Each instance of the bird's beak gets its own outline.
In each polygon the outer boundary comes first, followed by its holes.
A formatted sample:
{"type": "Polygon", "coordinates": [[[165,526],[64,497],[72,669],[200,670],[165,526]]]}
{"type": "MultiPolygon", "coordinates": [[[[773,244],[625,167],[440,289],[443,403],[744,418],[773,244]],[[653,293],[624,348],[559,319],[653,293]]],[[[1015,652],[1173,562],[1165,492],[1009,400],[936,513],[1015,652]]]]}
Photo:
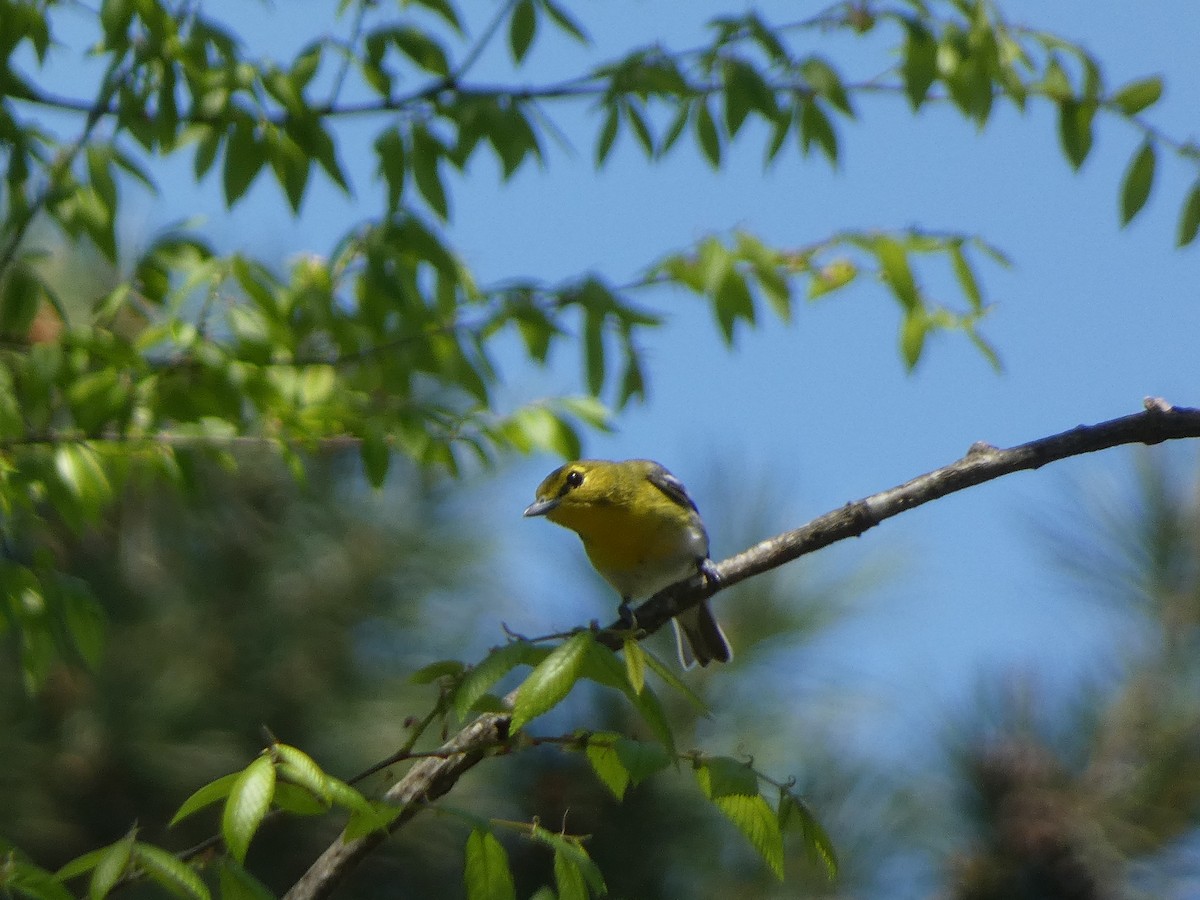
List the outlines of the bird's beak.
{"type": "Polygon", "coordinates": [[[546,514],[558,506],[561,498],[553,497],[542,500],[538,500],[525,509],[523,516],[527,517],[540,516],[546,514]]]}

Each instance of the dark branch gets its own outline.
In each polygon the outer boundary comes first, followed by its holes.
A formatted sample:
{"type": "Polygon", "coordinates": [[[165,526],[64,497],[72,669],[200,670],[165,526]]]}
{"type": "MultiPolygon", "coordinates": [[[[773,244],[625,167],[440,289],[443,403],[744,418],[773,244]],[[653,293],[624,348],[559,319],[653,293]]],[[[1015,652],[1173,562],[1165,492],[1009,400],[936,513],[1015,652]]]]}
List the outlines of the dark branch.
{"type": "MultiPolygon", "coordinates": [[[[1200,438],[1200,409],[1174,408],[1160,400],[1147,399],[1144,412],[1090,426],[1085,426],[1003,450],[981,442],[973,445],[961,460],[826,514],[802,527],[770,538],[715,566],[720,582],[706,585],[698,577],[668,588],[643,603],[635,612],[639,626],[652,633],[674,616],[725,588],[841,540],[860,535],[886,519],[949,494],[1016,472],[1040,467],[1048,463],[1125,444],[1156,444],[1171,439],[1200,438]]],[[[420,760],[384,796],[403,810],[388,830],[399,829],[429,803],[450,791],[458,779],[507,737],[509,716],[490,712],[474,720],[440,748],[436,755],[420,760]]],[[[381,831],[346,842],[339,836],[286,895],[287,900],[309,900],[328,896],[349,871],[387,836],[381,831]]],[[[601,631],[596,639],[616,648],[620,639],[601,631]]]]}
{"type": "MultiPolygon", "coordinates": [[[[652,634],[678,614],[725,588],[846,538],[857,537],[889,518],[938,498],[1019,471],[1036,469],[1051,462],[1127,444],[1156,444],[1167,440],[1200,437],[1200,409],[1173,407],[1161,400],[1148,398],[1143,412],[1090,426],[1081,427],[1002,450],[982,442],[972,445],[965,456],[958,461],[825,514],[803,526],[768,539],[716,565],[719,582],[708,586],[696,578],[668,587],[634,610],[639,627],[652,634]]],[[[620,644],[611,633],[601,633],[598,639],[615,650],[620,644]]],[[[610,626],[610,631],[620,628],[619,621],[610,626]]]]}

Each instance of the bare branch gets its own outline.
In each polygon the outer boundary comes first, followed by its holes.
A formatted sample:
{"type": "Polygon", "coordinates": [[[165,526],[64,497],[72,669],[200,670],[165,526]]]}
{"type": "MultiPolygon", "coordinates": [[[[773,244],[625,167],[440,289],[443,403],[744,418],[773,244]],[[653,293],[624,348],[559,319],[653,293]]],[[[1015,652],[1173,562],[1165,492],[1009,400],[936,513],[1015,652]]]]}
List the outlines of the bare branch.
{"type": "MultiPolygon", "coordinates": [[[[666,588],[634,610],[639,627],[651,634],[678,614],[727,587],[839,541],[858,536],[895,515],[947,495],[1019,471],[1035,469],[1055,461],[1128,444],[1156,444],[1167,440],[1200,437],[1200,408],[1173,407],[1159,398],[1146,398],[1143,412],[1089,426],[1084,426],[1002,450],[983,442],[976,442],[960,460],[820,516],[804,526],[772,537],[716,565],[719,583],[706,585],[697,577],[666,588]]],[[[616,636],[602,632],[597,638],[615,650],[619,645],[616,636]]],[[[620,627],[619,619],[609,630],[620,627]]]]}
{"type": "MultiPolygon", "coordinates": [[[[1200,408],[1175,408],[1161,400],[1147,398],[1143,412],[1090,426],[1085,426],[1006,449],[978,442],[958,461],[818,517],[805,526],[772,537],[715,566],[720,581],[707,584],[697,577],[670,587],[646,601],[636,611],[637,622],[649,635],[672,617],[725,588],[841,540],[860,535],[886,519],[949,494],[1016,472],[1040,467],[1048,463],[1126,444],[1155,444],[1168,440],[1200,437],[1200,408]]],[[[508,737],[509,716],[490,712],[474,720],[441,747],[436,755],[419,760],[384,796],[403,810],[388,830],[396,831],[429,803],[450,791],[458,779],[508,737]]],[[[355,865],[387,836],[381,831],[347,841],[339,836],[286,895],[287,900],[311,900],[328,896],[355,865]]],[[[616,649],[620,639],[601,631],[596,639],[616,649]]]]}

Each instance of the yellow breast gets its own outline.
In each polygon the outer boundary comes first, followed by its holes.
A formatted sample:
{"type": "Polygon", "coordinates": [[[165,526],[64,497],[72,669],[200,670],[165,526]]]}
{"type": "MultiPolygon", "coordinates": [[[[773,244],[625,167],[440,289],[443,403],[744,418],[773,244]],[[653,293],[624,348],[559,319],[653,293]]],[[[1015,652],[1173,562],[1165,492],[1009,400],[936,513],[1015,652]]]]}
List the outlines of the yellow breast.
{"type": "Polygon", "coordinates": [[[605,579],[625,598],[645,597],[695,572],[698,559],[707,555],[707,540],[700,522],[682,524],[676,516],[664,515],[661,510],[653,508],[638,510],[623,506],[593,505],[584,510],[566,509],[555,510],[549,517],[579,534],[590,561],[605,579]]]}

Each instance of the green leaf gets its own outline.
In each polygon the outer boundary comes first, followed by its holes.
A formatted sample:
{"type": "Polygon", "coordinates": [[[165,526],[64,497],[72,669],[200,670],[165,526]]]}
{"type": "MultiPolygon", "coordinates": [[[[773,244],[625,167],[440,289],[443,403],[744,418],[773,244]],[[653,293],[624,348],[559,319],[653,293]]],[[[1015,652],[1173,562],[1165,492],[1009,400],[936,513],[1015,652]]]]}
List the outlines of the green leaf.
{"type": "Polygon", "coordinates": [[[949,250],[955,275],[958,282],[973,310],[977,312],[982,311],[983,307],[982,293],[977,279],[963,250],[961,241],[951,244],[949,250]]]}
{"type": "Polygon", "coordinates": [[[725,117],[727,132],[731,138],[739,131],[750,111],[757,111],[769,122],[778,118],[778,110],[774,93],[757,70],[746,61],[732,57],[724,60],[722,68],[725,91],[725,117]]]}
{"type": "Polygon", "coordinates": [[[605,311],[593,305],[585,310],[583,333],[585,375],[588,391],[594,396],[598,396],[603,388],[605,376],[605,356],[604,337],[605,311]]]}
{"type": "Polygon", "coordinates": [[[550,17],[560,29],[567,33],[580,43],[587,45],[590,41],[586,33],[570,15],[560,6],[549,0],[540,0],[540,4],[550,17]]]}
{"type": "Polygon", "coordinates": [[[100,663],[107,633],[104,609],[97,601],[88,583],[79,580],[62,577],[55,581],[55,590],[61,605],[61,611],[73,644],[86,664],[94,669],[100,663]]]}
{"type": "Polygon", "coordinates": [[[413,27],[399,27],[392,31],[391,36],[397,48],[406,56],[421,68],[436,75],[444,77],[450,75],[450,66],[444,50],[440,44],[426,33],[413,27]]]}
{"type": "Polygon", "coordinates": [[[761,795],[726,795],[714,799],[715,804],[749,840],[751,844],[778,879],[782,881],[784,877],[784,855],[782,835],[776,813],[761,795]]]}
{"type": "Polygon", "coordinates": [[[627,638],[623,645],[627,676],[630,685],[634,692],[638,694],[642,692],[645,685],[646,655],[639,642],[631,638],[627,638]]]}
{"type": "Polygon", "coordinates": [[[689,108],[688,104],[680,103],[678,107],[674,118],[666,130],[658,148],[658,155],[663,156],[676,144],[686,127],[689,115],[689,108]]]}
{"type": "Polygon", "coordinates": [[[937,75],[937,42],[918,19],[905,19],[906,35],[902,68],[906,94],[913,109],[918,109],[923,103],[937,75]]]}
{"type": "Polygon", "coordinates": [[[716,124],[706,102],[698,99],[694,104],[695,114],[695,130],[698,143],[705,157],[714,169],[719,168],[721,159],[721,143],[716,124]]]}
{"type": "Polygon", "coordinates": [[[666,664],[654,654],[648,651],[643,647],[650,668],[666,685],[682,695],[699,715],[710,716],[711,712],[704,700],[685,682],[678,675],[675,668],[666,664]]]}
{"type": "Polygon", "coordinates": [[[200,810],[227,797],[241,773],[232,773],[215,780],[195,791],[179,808],[169,823],[171,827],[200,810]]]}
{"type": "Polygon", "coordinates": [[[22,262],[11,266],[3,283],[3,296],[0,300],[0,334],[23,338],[27,335],[37,313],[40,300],[43,294],[43,283],[33,269],[22,262]]]}
{"type": "Polygon", "coordinates": [[[523,60],[531,45],[535,35],[537,24],[537,12],[533,0],[521,0],[514,9],[510,20],[509,39],[510,48],[515,62],[519,63],[523,60]]]}
{"type": "Polygon", "coordinates": [[[219,883],[221,900],[276,900],[275,895],[241,865],[227,856],[223,856],[219,862],[219,883]]]}
{"type": "Polygon", "coordinates": [[[418,123],[412,127],[412,171],[418,190],[434,212],[444,220],[448,218],[448,205],[446,195],[439,172],[439,163],[445,151],[441,143],[428,132],[424,125],[418,123]]]}
{"type": "Polygon", "coordinates": [[[269,809],[274,792],[276,776],[275,768],[269,756],[261,755],[237,775],[227,798],[222,818],[221,831],[225,844],[233,858],[240,863],[244,863],[250,842],[269,809]]]}
{"type": "Polygon", "coordinates": [[[777,815],[782,832],[794,831],[799,833],[807,854],[815,861],[822,865],[829,879],[836,878],[838,871],[838,863],[835,849],[827,833],[805,804],[786,790],[781,790],[777,815]]]}
{"type": "Polygon", "coordinates": [[[95,520],[113,497],[113,489],[97,453],[91,445],[82,443],[60,445],[55,452],[55,466],[62,483],[77,501],[86,519],[95,520]]]}
{"type": "Polygon", "coordinates": [[[645,398],[645,380],[636,350],[632,349],[627,355],[620,383],[620,389],[616,405],[618,409],[623,409],[633,397],[645,398]]]}
{"type": "Polygon", "coordinates": [[[616,733],[601,732],[588,735],[585,754],[596,775],[618,801],[622,799],[629,785],[635,785],[668,766],[673,758],[661,744],[632,740],[616,733]]]}
{"type": "Polygon", "coordinates": [[[457,13],[450,0],[409,0],[409,1],[425,8],[439,16],[457,32],[462,34],[462,26],[457,13]]]}
{"type": "Polygon", "coordinates": [[[542,653],[542,658],[549,653],[524,641],[513,641],[493,651],[481,662],[466,673],[452,696],[451,707],[460,720],[464,719],[479,698],[485,695],[492,686],[517,665],[530,662],[533,655],[542,653]]]}
{"type": "Polygon", "coordinates": [[[446,659],[429,664],[414,672],[409,677],[409,682],[413,684],[428,684],[448,677],[454,679],[460,678],[466,670],[464,663],[454,659],[446,659]]]}
{"type": "Polygon", "coordinates": [[[833,106],[848,116],[853,117],[853,109],[839,74],[830,64],[821,58],[814,56],[804,61],[800,67],[801,74],[814,92],[824,98],[833,106]]]}
{"type": "Polygon", "coordinates": [[[1093,101],[1079,101],[1068,98],[1059,102],[1059,134],[1064,153],[1073,167],[1078,169],[1086,159],[1090,151],[1093,139],[1092,124],[1096,107],[1093,101]]]}
{"type": "Polygon", "coordinates": [[[906,314],[902,324],[900,341],[902,357],[907,370],[911,372],[915,367],[923,351],[925,339],[930,330],[930,319],[922,310],[913,310],[906,314]]]}
{"type": "Polygon", "coordinates": [[[1154,76],[1131,82],[1114,93],[1110,99],[1126,116],[1133,116],[1158,102],[1162,94],[1163,86],[1161,77],[1154,76]]]}
{"type": "Polygon", "coordinates": [[[105,34],[105,42],[108,47],[122,47],[127,44],[126,34],[136,9],[136,0],[104,0],[100,8],[99,19],[105,34]]]}
{"type": "Polygon", "coordinates": [[[1004,367],[997,351],[986,339],[982,337],[974,327],[968,325],[964,330],[969,340],[997,373],[1003,372],[1004,367]]]}
{"type": "Polygon", "coordinates": [[[193,172],[197,183],[201,180],[211,168],[226,137],[224,132],[212,125],[194,126],[203,129],[200,138],[197,143],[193,164],[193,172]]]}
{"type": "Polygon", "coordinates": [[[257,125],[247,114],[236,117],[226,145],[223,183],[226,203],[229,208],[244,195],[267,160],[264,144],[257,134],[257,125]]]}
{"type": "Polygon", "coordinates": [[[118,202],[117,185],[112,173],[113,155],[111,148],[101,145],[89,145],[86,150],[85,154],[90,184],[102,202],[105,208],[111,211],[115,210],[118,202]]]}
{"type": "Polygon", "coordinates": [[[607,889],[601,872],[584,848],[580,840],[553,833],[536,826],[531,836],[536,840],[546,844],[554,850],[556,857],[556,882],[559,888],[559,900],[563,900],[563,884],[567,885],[569,890],[578,890],[580,886],[574,880],[575,872],[582,876],[585,882],[583,894],[571,894],[580,897],[584,900],[588,900],[587,888],[600,897],[607,894],[607,889]],[[567,881],[558,880],[560,855],[565,866],[567,881]],[[568,868],[576,871],[568,872],[568,868]]]}
{"type": "Polygon", "coordinates": [[[750,265],[754,278],[758,281],[761,291],[781,320],[788,322],[791,318],[791,290],[785,270],[785,260],[783,254],[769,248],[754,236],[744,231],[738,231],[735,251],[750,265]]]}
{"type": "Polygon", "coordinates": [[[577,681],[594,640],[590,632],[579,632],[557,647],[534,669],[517,690],[511,724],[511,731],[515,732],[533,719],[548,711],[564,699],[577,681]]]}
{"type": "Polygon", "coordinates": [[[1182,247],[1188,245],[1194,240],[1200,227],[1200,181],[1198,181],[1190,192],[1181,212],[1177,241],[1177,246],[1182,247]]]}
{"type": "Polygon", "coordinates": [[[1151,141],[1146,141],[1133,158],[1124,178],[1121,193],[1121,225],[1126,225],[1138,214],[1148,200],[1153,185],[1156,163],[1156,155],[1154,145],[1151,141]]]}
{"type": "Polygon", "coordinates": [[[197,900],[209,900],[211,895],[207,887],[194,869],[173,854],[153,845],[137,842],[134,848],[134,855],[137,863],[157,883],[175,895],[193,898],[197,900]]]}
{"type": "Polygon", "coordinates": [[[597,143],[595,156],[597,168],[603,164],[610,154],[616,138],[619,132],[621,118],[620,108],[614,104],[609,106],[597,143]]]}
{"type": "Polygon", "coordinates": [[[95,865],[89,885],[88,894],[89,900],[98,900],[108,895],[128,870],[132,857],[136,834],[132,832],[125,837],[104,849],[95,865]]]}
{"type": "Polygon", "coordinates": [[[910,313],[920,308],[921,304],[920,297],[905,249],[894,239],[887,237],[880,237],[874,243],[873,249],[881,267],[881,273],[889,288],[899,301],[905,310],[910,313]]]}
{"type": "Polygon", "coordinates": [[[724,756],[702,758],[696,762],[695,773],[699,784],[707,799],[714,800],[728,796],[758,796],[759,792],[757,775],[749,765],[733,758],[724,756]]]}
{"type": "Polygon", "coordinates": [[[638,711],[646,723],[668,751],[674,753],[674,736],[664,709],[657,695],[647,683],[640,692],[635,692],[629,680],[625,665],[611,649],[599,643],[591,642],[582,675],[589,679],[623,692],[638,711]]]}
{"type": "Polygon", "coordinates": [[[655,141],[647,121],[642,111],[634,101],[627,101],[621,105],[626,117],[632,126],[634,134],[647,157],[652,159],[655,155],[655,141]]]}
{"type": "Polygon", "coordinates": [[[56,875],[34,864],[18,849],[0,839],[0,857],[3,861],[0,865],[0,890],[6,890],[12,896],[37,900],[74,900],[75,895],[68,891],[56,875]]]}
{"type": "Polygon", "coordinates": [[[344,830],[344,840],[351,841],[375,832],[386,833],[390,825],[401,813],[403,809],[380,801],[368,804],[365,808],[359,808],[354,810],[344,830]]]}
{"type": "Polygon", "coordinates": [[[368,482],[375,489],[381,488],[385,482],[391,458],[391,450],[387,436],[377,422],[371,422],[362,437],[360,448],[360,454],[368,482]]]}
{"type": "Polygon", "coordinates": [[[327,808],[333,801],[329,778],[310,756],[294,746],[280,743],[272,745],[272,752],[277,755],[279,762],[278,774],[290,782],[307,790],[327,808]]]}
{"type": "Polygon", "coordinates": [[[617,749],[617,742],[623,738],[618,734],[607,731],[588,735],[585,750],[585,755],[594,772],[599,779],[618,801],[622,800],[625,792],[631,781],[631,776],[617,749]]]}
{"type": "Polygon", "coordinates": [[[385,181],[387,191],[388,213],[394,213],[398,210],[403,190],[406,172],[405,152],[403,140],[398,129],[394,126],[386,129],[378,135],[374,145],[379,162],[378,171],[385,181]]]}
{"type": "Polygon", "coordinates": [[[507,853],[501,844],[491,832],[475,828],[469,836],[466,845],[465,880],[468,900],[515,900],[516,893],[507,853]]]}
{"type": "Polygon", "coordinates": [[[754,301],[745,278],[735,267],[729,267],[714,296],[714,310],[726,344],[732,346],[734,338],[734,327],[738,319],[744,319],[752,325],[755,319],[754,301]]]}
{"type": "Polygon", "coordinates": [[[837,164],[839,151],[837,135],[828,116],[816,101],[811,98],[806,98],[799,104],[799,126],[798,133],[803,153],[807,155],[814,142],[833,164],[837,164]]]}
{"type": "Polygon", "coordinates": [[[54,873],[56,879],[63,881],[70,880],[93,870],[109,851],[110,847],[104,847],[86,853],[66,863],[54,873]]]}
{"type": "Polygon", "coordinates": [[[282,188],[294,213],[299,213],[311,171],[311,158],[290,136],[271,126],[265,130],[264,145],[266,155],[278,183],[282,188]]]}
{"type": "Polygon", "coordinates": [[[556,849],[554,856],[554,874],[558,900],[590,900],[587,884],[582,870],[573,858],[567,854],[556,849]]]}

